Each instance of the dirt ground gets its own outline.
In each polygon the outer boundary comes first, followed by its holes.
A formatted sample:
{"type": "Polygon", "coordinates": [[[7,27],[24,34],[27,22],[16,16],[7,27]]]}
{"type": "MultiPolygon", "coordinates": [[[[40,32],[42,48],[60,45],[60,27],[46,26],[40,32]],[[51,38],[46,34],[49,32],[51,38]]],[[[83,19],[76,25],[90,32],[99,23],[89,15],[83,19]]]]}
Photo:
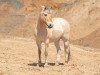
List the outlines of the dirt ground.
{"type": "MultiPolygon", "coordinates": [[[[34,41],[35,40],[30,39],[16,38],[2,39],[4,38],[0,39],[0,75],[100,75],[100,52],[99,50],[95,51],[96,49],[92,50],[94,49],[84,48],[79,46],[71,45],[71,58],[69,63],[67,64],[64,63],[64,54],[63,45],[60,47],[62,48],[61,55],[61,62],[60,66],[55,66],[54,61],[55,63],[56,55],[56,51],[54,46],[53,45],[53,44],[50,45],[49,56],[49,66],[47,67],[38,67],[37,64],[37,58],[38,60],[37,53],[37,47],[34,41]]],[[[44,64],[44,46],[43,44],[42,55],[42,61],[44,64]]]]}
{"type": "Polygon", "coordinates": [[[100,27],[100,1],[98,0],[27,0],[0,0],[0,75],[100,75],[100,27]],[[43,65],[40,67],[37,66],[38,57],[37,48],[34,38],[33,33],[34,35],[34,28],[36,25],[37,20],[39,12],[40,12],[40,6],[43,5],[48,5],[53,7],[53,17],[61,17],[66,19],[70,23],[71,31],[71,41],[70,45],[71,49],[71,58],[69,63],[67,65],[64,61],[64,54],[63,45],[61,41],[61,49],[62,47],[61,56],[61,61],[60,66],[55,66],[56,54],[56,50],[53,44],[50,44],[49,57],[49,66],[47,67],[43,67],[44,63],[44,46],[43,44],[42,53],[42,59],[43,65]]]}

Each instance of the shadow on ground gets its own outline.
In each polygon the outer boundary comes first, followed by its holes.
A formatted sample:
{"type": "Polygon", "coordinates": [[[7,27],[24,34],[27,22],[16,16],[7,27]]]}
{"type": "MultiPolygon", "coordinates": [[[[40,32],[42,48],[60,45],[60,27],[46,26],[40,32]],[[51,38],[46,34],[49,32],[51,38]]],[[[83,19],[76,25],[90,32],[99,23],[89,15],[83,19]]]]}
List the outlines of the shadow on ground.
{"type": "MultiPolygon", "coordinates": [[[[39,63],[31,63],[27,65],[31,66],[38,66],[38,64],[39,63]]],[[[48,63],[49,66],[55,66],[55,63],[48,63]]],[[[39,65],[39,67],[44,67],[44,64],[46,63],[41,63],[41,65],[39,65]]],[[[64,63],[60,63],[59,65],[64,65],[64,63]]]]}

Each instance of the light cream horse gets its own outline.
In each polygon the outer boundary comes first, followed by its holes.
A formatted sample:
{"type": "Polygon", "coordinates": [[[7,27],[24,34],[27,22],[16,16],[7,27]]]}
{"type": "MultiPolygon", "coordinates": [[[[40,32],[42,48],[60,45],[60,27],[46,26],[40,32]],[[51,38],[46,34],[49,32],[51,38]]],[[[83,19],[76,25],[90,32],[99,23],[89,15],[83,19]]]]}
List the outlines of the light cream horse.
{"type": "Polygon", "coordinates": [[[57,50],[57,58],[56,65],[59,65],[60,61],[60,55],[61,49],[59,43],[60,39],[62,39],[64,43],[65,57],[65,62],[68,62],[69,60],[70,52],[69,39],[70,29],[69,24],[65,19],[61,18],[53,18],[51,17],[52,13],[51,8],[44,6],[42,6],[42,10],[39,16],[37,24],[35,31],[36,43],[37,43],[38,51],[38,56],[39,58],[38,63],[40,66],[41,62],[41,44],[44,43],[45,43],[45,65],[43,66],[47,66],[48,64],[48,60],[47,62],[48,57],[48,53],[49,43],[53,42],[54,43],[57,50]]]}

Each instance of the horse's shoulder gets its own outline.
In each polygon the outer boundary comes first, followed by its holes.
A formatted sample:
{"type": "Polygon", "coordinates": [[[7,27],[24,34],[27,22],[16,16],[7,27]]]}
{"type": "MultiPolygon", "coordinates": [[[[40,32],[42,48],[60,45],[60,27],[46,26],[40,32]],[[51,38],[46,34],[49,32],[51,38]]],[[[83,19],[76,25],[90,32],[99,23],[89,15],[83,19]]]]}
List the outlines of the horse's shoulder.
{"type": "Polygon", "coordinates": [[[52,18],[54,24],[58,24],[59,25],[60,24],[65,25],[69,25],[68,21],[62,18],[52,18]]]}

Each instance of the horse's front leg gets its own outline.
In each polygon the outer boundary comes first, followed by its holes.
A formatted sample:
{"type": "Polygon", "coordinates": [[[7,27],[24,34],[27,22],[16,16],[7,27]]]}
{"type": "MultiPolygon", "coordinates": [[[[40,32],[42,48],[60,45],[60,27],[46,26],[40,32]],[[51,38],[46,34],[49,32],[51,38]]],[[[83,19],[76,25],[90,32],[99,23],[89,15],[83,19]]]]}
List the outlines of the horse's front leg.
{"type": "Polygon", "coordinates": [[[43,66],[48,66],[48,53],[49,43],[49,39],[47,39],[45,43],[45,65],[43,66]]]}
{"type": "Polygon", "coordinates": [[[41,65],[41,42],[36,41],[36,42],[38,49],[38,65],[41,65]]]}

